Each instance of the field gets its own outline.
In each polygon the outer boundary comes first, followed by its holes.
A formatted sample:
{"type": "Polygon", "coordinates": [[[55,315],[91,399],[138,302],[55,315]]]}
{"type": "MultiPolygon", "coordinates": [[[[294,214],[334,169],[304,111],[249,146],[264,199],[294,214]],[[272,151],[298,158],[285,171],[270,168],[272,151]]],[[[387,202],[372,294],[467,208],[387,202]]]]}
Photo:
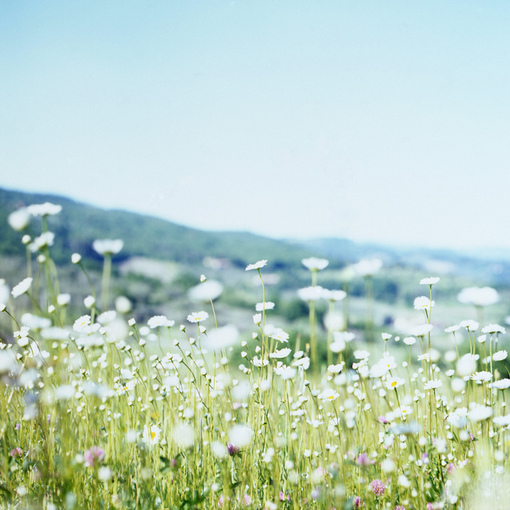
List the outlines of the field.
{"type": "MultiPolygon", "coordinates": [[[[11,275],[23,273],[12,286],[2,281],[0,288],[2,340],[0,347],[0,500],[3,508],[235,509],[459,509],[510,508],[507,389],[510,385],[504,325],[504,294],[490,287],[469,287],[453,295],[447,281],[432,274],[399,284],[406,292],[395,297],[390,286],[381,287],[376,276],[387,270],[378,259],[362,260],[347,267],[331,268],[325,258],[306,257],[295,270],[309,279],[300,289],[274,283],[288,274],[288,267],[277,278],[272,271],[271,252],[263,260],[245,260],[243,271],[232,272],[233,286],[230,290],[207,274],[182,279],[177,265],[140,259],[115,263],[124,246],[120,239],[97,239],[91,248],[100,262],[90,264],[77,252],[67,264],[56,264],[52,252],[56,239],[51,227],[62,207],[47,202],[20,209],[8,218],[27,258],[22,267],[13,262],[11,275]],[[172,292],[172,285],[188,290],[179,303],[162,313],[158,307],[172,292]],[[323,288],[327,281],[339,283],[335,290],[323,288]],[[27,225],[40,231],[27,235],[27,225]],[[409,300],[405,309],[399,299],[409,300]]],[[[222,259],[210,258],[210,273],[215,274],[222,259]]],[[[400,271],[395,278],[414,277],[400,271]]]]}

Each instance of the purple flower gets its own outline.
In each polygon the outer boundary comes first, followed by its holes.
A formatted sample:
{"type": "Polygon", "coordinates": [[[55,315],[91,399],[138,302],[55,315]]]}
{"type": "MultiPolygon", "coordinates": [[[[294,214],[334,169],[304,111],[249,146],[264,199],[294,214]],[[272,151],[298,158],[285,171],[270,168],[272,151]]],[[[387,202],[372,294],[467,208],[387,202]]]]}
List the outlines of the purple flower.
{"type": "Polygon", "coordinates": [[[353,498],[353,508],[357,509],[358,508],[360,507],[361,501],[358,495],[353,498]]]}
{"type": "Polygon", "coordinates": [[[16,447],[10,451],[10,456],[13,457],[22,457],[23,453],[23,451],[20,447],[16,447]]]}
{"type": "Polygon", "coordinates": [[[370,462],[367,454],[366,453],[362,453],[357,457],[356,462],[359,466],[366,466],[370,464],[370,462]]]}
{"type": "Polygon", "coordinates": [[[378,417],[378,421],[383,424],[387,424],[388,422],[389,421],[385,418],[386,417],[382,415],[378,417]]]}
{"type": "Polygon", "coordinates": [[[230,442],[228,442],[227,445],[228,452],[230,456],[232,456],[236,455],[239,451],[240,450],[239,447],[230,442]]]}
{"type": "Polygon", "coordinates": [[[369,485],[370,488],[374,494],[374,495],[378,496],[382,496],[384,494],[385,490],[385,486],[382,480],[376,479],[374,479],[369,485]]]}
{"type": "Polygon", "coordinates": [[[98,464],[103,462],[105,458],[105,451],[101,448],[97,446],[93,446],[84,453],[84,458],[87,466],[93,466],[97,463],[98,464]]]}

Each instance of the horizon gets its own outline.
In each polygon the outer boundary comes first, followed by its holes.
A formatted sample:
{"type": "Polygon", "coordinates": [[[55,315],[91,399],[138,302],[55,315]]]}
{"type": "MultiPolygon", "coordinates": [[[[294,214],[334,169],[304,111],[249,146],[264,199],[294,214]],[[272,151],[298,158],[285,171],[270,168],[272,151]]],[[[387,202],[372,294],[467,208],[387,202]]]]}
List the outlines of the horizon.
{"type": "Polygon", "coordinates": [[[206,231],[244,231],[277,239],[337,238],[389,246],[462,250],[510,249],[508,200],[510,112],[507,28],[510,17],[510,4],[481,5],[475,1],[446,4],[411,5],[402,0],[382,4],[366,1],[355,3],[325,1],[315,5],[299,2],[166,3],[158,0],[146,6],[133,2],[42,1],[37,3],[0,6],[0,52],[3,75],[0,109],[4,121],[0,126],[0,186],[21,191],[59,195],[106,209],[124,209],[206,231]]]}

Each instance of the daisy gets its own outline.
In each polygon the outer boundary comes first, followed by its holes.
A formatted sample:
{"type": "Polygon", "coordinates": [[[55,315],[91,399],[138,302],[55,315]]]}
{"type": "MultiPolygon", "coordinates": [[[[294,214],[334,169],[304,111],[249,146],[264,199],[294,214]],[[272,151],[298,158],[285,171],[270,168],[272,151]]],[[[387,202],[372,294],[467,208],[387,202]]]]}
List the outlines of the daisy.
{"type": "Polygon", "coordinates": [[[429,278],[424,278],[419,281],[420,285],[433,285],[439,282],[441,278],[437,277],[427,277],[429,278]]]}
{"type": "Polygon", "coordinates": [[[27,277],[19,283],[12,289],[11,293],[14,298],[16,298],[22,295],[27,292],[30,288],[32,284],[33,279],[29,277],[27,277]]]}
{"type": "Polygon", "coordinates": [[[162,429],[158,426],[153,424],[144,425],[144,429],[142,437],[142,441],[152,446],[153,445],[158,444],[159,440],[160,440],[161,434],[162,429]]]}
{"type": "Polygon", "coordinates": [[[327,259],[323,259],[312,257],[310,258],[302,259],[302,264],[310,270],[313,271],[317,271],[325,269],[328,266],[329,262],[327,259]]]}
{"type": "Polygon", "coordinates": [[[194,312],[187,316],[187,320],[191,323],[198,323],[204,321],[209,317],[208,313],[204,311],[199,311],[201,312],[194,312]]]}
{"type": "Polygon", "coordinates": [[[249,264],[247,265],[245,270],[247,271],[252,270],[258,270],[267,265],[267,260],[260,260],[253,264],[249,264]]]}
{"type": "Polygon", "coordinates": [[[149,328],[154,329],[158,327],[170,327],[174,326],[175,322],[175,321],[167,319],[167,317],[163,315],[152,316],[148,321],[147,324],[149,328]]]}
{"type": "Polygon", "coordinates": [[[108,239],[104,239],[102,240],[95,240],[92,245],[94,250],[101,255],[114,255],[120,252],[124,246],[124,242],[120,239],[114,239],[116,240],[108,239]]]}

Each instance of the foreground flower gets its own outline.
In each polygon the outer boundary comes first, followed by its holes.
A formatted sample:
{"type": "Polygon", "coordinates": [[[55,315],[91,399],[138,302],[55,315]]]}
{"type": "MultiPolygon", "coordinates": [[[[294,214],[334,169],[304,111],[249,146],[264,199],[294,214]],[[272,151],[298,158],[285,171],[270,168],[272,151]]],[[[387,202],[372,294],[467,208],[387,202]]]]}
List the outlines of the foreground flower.
{"type": "Polygon", "coordinates": [[[424,278],[419,281],[420,285],[433,285],[439,282],[441,278],[437,277],[427,277],[429,278],[424,278]]]}
{"type": "Polygon", "coordinates": [[[8,217],[8,222],[12,229],[16,231],[21,231],[25,229],[28,225],[30,221],[30,214],[28,208],[21,208],[16,211],[12,212],[8,217]]]}
{"type": "Polygon", "coordinates": [[[370,489],[376,496],[380,496],[384,495],[385,490],[385,486],[383,481],[378,479],[374,479],[369,485],[370,489]]]}
{"type": "Polygon", "coordinates": [[[249,264],[247,265],[245,270],[247,271],[252,270],[258,270],[267,265],[267,260],[260,260],[253,264],[249,264]]]}
{"type": "Polygon", "coordinates": [[[254,432],[249,426],[240,424],[242,425],[235,425],[229,430],[228,435],[230,440],[231,448],[237,447],[238,448],[243,448],[249,445],[251,442],[254,432]]]}
{"type": "Polygon", "coordinates": [[[43,217],[51,215],[55,215],[61,212],[63,206],[59,205],[53,204],[49,202],[46,202],[42,204],[33,204],[27,207],[28,212],[33,216],[38,216],[43,217]]]}
{"type": "Polygon", "coordinates": [[[33,279],[31,277],[27,277],[18,284],[12,289],[11,293],[14,298],[16,298],[26,293],[30,288],[32,284],[33,279]]]}

